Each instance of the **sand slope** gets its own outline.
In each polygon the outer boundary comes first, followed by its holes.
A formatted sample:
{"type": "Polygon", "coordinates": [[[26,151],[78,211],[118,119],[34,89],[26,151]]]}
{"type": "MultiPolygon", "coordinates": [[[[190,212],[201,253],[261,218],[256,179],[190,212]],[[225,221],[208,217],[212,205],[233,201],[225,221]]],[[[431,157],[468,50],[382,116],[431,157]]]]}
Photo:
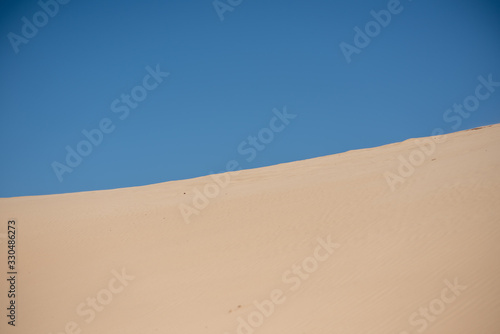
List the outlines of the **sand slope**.
{"type": "MultiPolygon", "coordinates": [[[[157,333],[362,334],[438,333],[443,334],[500,334],[500,125],[450,134],[433,148],[428,144],[429,155],[420,154],[415,139],[386,146],[218,176],[231,180],[227,186],[216,188],[211,176],[140,187],[71,194],[0,199],[1,233],[6,233],[6,220],[16,218],[18,228],[17,318],[15,327],[7,325],[7,286],[5,278],[0,281],[1,333],[54,333],[135,334],[157,333]],[[385,178],[387,172],[398,173],[399,155],[423,163],[392,190],[385,178]],[[201,192],[208,183],[218,195],[195,208],[192,202],[198,188],[201,192]],[[186,222],[180,210],[189,206],[199,211],[186,222]]],[[[5,238],[1,245],[2,272],[5,277],[7,250],[5,238]]]]}

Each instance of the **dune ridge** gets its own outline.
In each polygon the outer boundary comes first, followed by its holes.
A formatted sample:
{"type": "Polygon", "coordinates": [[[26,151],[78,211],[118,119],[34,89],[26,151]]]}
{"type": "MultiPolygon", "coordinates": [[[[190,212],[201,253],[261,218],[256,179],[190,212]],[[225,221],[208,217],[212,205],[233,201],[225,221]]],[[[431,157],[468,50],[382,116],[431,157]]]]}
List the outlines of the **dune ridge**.
{"type": "Polygon", "coordinates": [[[400,156],[408,160],[419,147],[414,139],[389,145],[261,168],[228,173],[219,176],[230,180],[207,204],[197,207],[192,203],[197,191],[214,182],[213,176],[121,189],[54,195],[0,198],[3,268],[7,263],[7,220],[15,220],[17,225],[17,266],[16,327],[7,324],[8,285],[5,279],[1,283],[2,320],[0,328],[1,333],[89,333],[102,334],[171,333],[223,333],[400,334],[426,333],[453,334],[500,334],[500,263],[497,258],[500,253],[500,123],[434,138],[421,138],[436,143],[432,154],[423,153],[424,161],[392,188],[386,177],[388,172],[399,175],[400,156]],[[182,207],[192,207],[197,211],[186,220],[182,207]]]}

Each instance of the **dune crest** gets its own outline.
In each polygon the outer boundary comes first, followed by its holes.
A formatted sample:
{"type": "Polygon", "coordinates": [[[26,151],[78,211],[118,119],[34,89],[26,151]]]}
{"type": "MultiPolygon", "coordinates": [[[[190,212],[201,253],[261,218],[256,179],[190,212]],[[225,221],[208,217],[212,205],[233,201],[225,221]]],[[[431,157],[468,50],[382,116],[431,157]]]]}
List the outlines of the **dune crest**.
{"type": "Polygon", "coordinates": [[[7,276],[7,221],[16,221],[16,298],[7,297],[11,283],[5,279],[0,283],[2,312],[1,333],[58,333],[129,334],[146,333],[269,334],[273,333],[310,334],[411,334],[415,333],[442,334],[500,333],[500,263],[497,258],[500,253],[500,124],[450,134],[445,137],[413,139],[394,144],[268,167],[184,180],[139,187],[79,193],[0,199],[0,212],[3,271],[7,276]],[[9,302],[15,298],[15,327],[8,324],[9,302]],[[398,180],[390,183],[390,174],[398,180]]]}

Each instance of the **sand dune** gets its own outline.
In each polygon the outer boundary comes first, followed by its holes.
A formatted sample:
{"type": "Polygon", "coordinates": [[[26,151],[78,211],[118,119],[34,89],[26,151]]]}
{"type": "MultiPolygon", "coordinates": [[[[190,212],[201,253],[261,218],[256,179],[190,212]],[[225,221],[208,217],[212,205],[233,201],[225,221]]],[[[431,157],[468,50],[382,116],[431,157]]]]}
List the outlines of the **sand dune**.
{"type": "MultiPolygon", "coordinates": [[[[2,311],[0,333],[54,333],[133,334],[159,333],[358,334],[411,334],[415,333],[464,334],[500,334],[500,124],[434,138],[416,140],[269,167],[140,187],[70,194],[0,199],[1,233],[7,234],[7,220],[16,219],[16,232],[15,327],[8,325],[9,284],[2,278],[0,298],[2,311]]],[[[2,241],[3,275],[7,277],[7,238],[2,241]]]]}

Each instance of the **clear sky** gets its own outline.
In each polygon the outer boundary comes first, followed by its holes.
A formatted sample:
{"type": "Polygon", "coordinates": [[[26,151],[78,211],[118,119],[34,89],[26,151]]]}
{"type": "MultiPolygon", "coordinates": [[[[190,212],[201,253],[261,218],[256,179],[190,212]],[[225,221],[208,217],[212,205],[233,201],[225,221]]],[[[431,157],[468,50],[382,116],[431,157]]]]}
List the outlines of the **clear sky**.
{"type": "Polygon", "coordinates": [[[0,6],[0,113],[0,197],[62,193],[136,186],[201,176],[226,170],[226,163],[234,159],[245,169],[284,163],[396,142],[415,137],[430,136],[434,129],[440,128],[446,133],[500,122],[500,88],[491,83],[478,89],[481,99],[475,97],[480,75],[486,81],[500,82],[500,2],[481,0],[390,0],[306,0],[219,0],[216,8],[211,0],[116,1],[88,0],[44,0],[40,1],[4,0],[0,6]],[[473,112],[447,110],[466,101],[473,112]]]}

